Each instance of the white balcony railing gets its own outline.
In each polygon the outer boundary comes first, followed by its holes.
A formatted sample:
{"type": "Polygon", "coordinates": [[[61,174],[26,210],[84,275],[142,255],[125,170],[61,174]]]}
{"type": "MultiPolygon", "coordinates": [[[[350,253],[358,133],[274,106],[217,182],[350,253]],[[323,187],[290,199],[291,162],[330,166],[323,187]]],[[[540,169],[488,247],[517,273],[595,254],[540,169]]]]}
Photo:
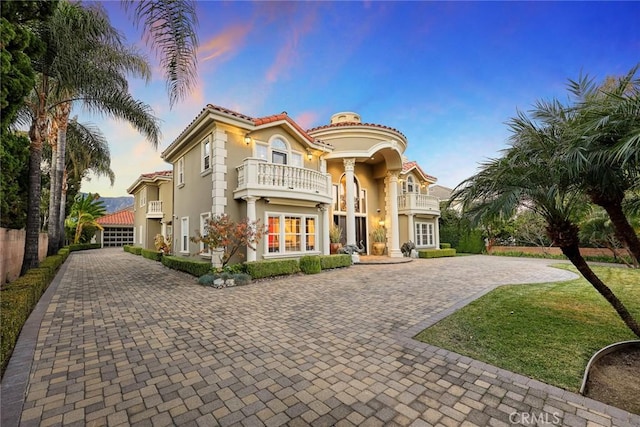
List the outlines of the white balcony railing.
{"type": "Polygon", "coordinates": [[[439,204],[439,199],[435,196],[412,193],[408,193],[398,196],[398,207],[399,213],[417,213],[438,214],[440,213],[439,204]]]}
{"type": "Polygon", "coordinates": [[[162,218],[163,216],[162,205],[162,201],[149,201],[147,207],[147,218],[162,218]]]}
{"type": "Polygon", "coordinates": [[[306,199],[319,202],[331,202],[331,186],[330,175],[309,169],[286,165],[269,163],[259,159],[247,158],[237,167],[238,179],[238,184],[234,194],[236,198],[246,196],[271,197],[279,197],[301,199],[306,199]]]}

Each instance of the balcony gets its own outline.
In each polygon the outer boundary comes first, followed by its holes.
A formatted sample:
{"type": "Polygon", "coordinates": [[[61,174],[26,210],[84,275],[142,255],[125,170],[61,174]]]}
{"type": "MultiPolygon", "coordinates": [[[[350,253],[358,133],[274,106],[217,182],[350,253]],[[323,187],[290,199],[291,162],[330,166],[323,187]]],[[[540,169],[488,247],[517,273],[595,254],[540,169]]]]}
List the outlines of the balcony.
{"type": "Polygon", "coordinates": [[[237,187],[234,191],[234,198],[255,197],[304,201],[311,203],[331,203],[331,178],[329,174],[321,173],[314,170],[286,165],[269,163],[261,159],[247,158],[237,168],[238,180],[237,187]]]}
{"type": "Polygon", "coordinates": [[[439,199],[434,196],[415,193],[408,193],[398,196],[398,214],[417,214],[440,215],[439,203],[439,199]]]}
{"type": "Polygon", "coordinates": [[[161,219],[163,218],[162,203],[162,201],[149,201],[147,205],[147,207],[146,218],[161,219]]]}

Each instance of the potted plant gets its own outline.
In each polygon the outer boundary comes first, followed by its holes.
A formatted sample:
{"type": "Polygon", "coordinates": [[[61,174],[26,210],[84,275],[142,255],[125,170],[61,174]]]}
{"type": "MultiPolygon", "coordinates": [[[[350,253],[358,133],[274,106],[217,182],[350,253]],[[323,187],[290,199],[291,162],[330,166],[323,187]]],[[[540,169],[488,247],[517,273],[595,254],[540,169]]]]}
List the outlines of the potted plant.
{"type": "Polygon", "coordinates": [[[382,226],[378,226],[373,229],[371,234],[373,243],[372,251],[372,255],[383,255],[386,245],[386,229],[382,226]]]}
{"type": "Polygon", "coordinates": [[[330,247],[330,254],[336,254],[338,250],[342,245],[340,241],[343,233],[343,229],[339,226],[335,224],[332,224],[329,229],[330,247]]]}

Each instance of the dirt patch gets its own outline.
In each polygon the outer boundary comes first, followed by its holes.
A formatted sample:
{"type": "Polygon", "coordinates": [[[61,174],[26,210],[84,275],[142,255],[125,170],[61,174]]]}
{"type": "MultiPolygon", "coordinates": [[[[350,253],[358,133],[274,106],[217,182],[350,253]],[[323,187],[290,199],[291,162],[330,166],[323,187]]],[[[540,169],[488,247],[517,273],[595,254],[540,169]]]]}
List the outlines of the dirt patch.
{"type": "Polygon", "coordinates": [[[630,412],[636,414],[640,414],[640,344],[612,352],[599,359],[592,367],[587,381],[586,396],[630,412]]]}

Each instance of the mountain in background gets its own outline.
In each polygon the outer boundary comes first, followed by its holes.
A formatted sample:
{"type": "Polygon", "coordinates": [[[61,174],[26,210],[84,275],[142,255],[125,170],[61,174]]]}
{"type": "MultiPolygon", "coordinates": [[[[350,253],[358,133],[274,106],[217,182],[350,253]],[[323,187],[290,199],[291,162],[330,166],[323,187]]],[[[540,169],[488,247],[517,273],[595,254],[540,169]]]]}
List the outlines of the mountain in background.
{"type": "Polygon", "coordinates": [[[119,197],[100,197],[100,200],[104,202],[107,212],[110,213],[116,212],[129,207],[133,206],[134,202],[134,197],[128,196],[123,196],[119,197]]]}
{"type": "Polygon", "coordinates": [[[105,208],[108,214],[116,212],[129,207],[133,206],[134,202],[134,197],[130,196],[123,196],[119,197],[100,197],[99,200],[104,202],[105,208]]]}

